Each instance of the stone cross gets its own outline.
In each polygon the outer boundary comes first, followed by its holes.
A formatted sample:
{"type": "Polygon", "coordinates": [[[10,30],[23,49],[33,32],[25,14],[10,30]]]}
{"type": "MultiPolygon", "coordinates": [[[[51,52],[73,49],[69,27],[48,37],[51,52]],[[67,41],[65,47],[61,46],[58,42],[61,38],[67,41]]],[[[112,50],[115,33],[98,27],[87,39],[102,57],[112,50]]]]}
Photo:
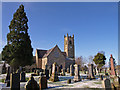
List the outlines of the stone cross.
{"type": "Polygon", "coordinates": [[[18,73],[12,73],[10,76],[10,86],[11,90],[16,90],[14,89],[20,90],[20,74],[18,73]]]}
{"type": "Polygon", "coordinates": [[[80,72],[80,68],[79,65],[75,64],[74,66],[75,68],[75,70],[74,74],[75,72],[74,79],[72,79],[76,82],[77,81],[81,81],[80,75],[79,70],[80,72]]]}
{"type": "Polygon", "coordinates": [[[111,55],[110,59],[111,67],[111,75],[114,76],[116,75],[115,70],[114,63],[112,55],[111,55]]]}
{"type": "Polygon", "coordinates": [[[52,74],[49,80],[54,82],[59,81],[58,75],[57,72],[57,64],[55,63],[53,63],[52,70],[52,74]]]}
{"type": "Polygon", "coordinates": [[[70,76],[74,76],[74,68],[72,64],[70,66],[70,76]]]}
{"type": "Polygon", "coordinates": [[[94,75],[93,68],[93,64],[88,64],[89,74],[88,73],[88,78],[92,79],[95,78],[94,75]]]}

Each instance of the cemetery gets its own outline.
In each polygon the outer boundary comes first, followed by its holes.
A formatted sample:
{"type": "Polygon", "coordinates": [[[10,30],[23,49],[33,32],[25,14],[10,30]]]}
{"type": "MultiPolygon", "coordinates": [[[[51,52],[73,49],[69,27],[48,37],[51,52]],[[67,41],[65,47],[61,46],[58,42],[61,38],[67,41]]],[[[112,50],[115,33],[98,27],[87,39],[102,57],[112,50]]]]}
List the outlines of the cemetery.
{"type": "Polygon", "coordinates": [[[56,44],[53,48],[49,49],[36,49],[35,55],[33,57],[33,49],[31,43],[30,37],[28,33],[28,26],[27,24],[28,20],[25,12],[24,11],[24,6],[20,5],[16,12],[14,13],[12,21],[10,23],[9,28],[10,32],[7,35],[7,43],[0,54],[2,55],[2,60],[0,60],[0,90],[41,90],[64,89],[74,89],[101,90],[120,90],[120,65],[116,65],[115,61],[117,61],[112,54],[110,55],[109,60],[109,66],[105,66],[106,61],[105,63],[106,58],[104,53],[99,52],[93,57],[95,58],[91,58],[91,62],[87,62],[87,59],[83,65],[82,60],[82,58],[76,58],[75,52],[74,33],[72,36],[66,35],[64,35],[64,51],[60,51],[62,50],[56,44]]]}
{"type": "Polygon", "coordinates": [[[102,88],[109,90],[119,90],[120,88],[120,78],[119,76],[120,68],[117,68],[120,66],[114,67],[113,59],[114,59],[111,54],[110,60],[110,64],[111,62],[109,69],[103,68],[101,73],[98,73],[98,69],[94,69],[95,66],[92,64],[88,64],[88,69],[86,72],[86,73],[80,69],[80,66],[76,64],[74,65],[70,65],[70,68],[66,70],[59,67],[59,71],[58,68],[58,67],[56,63],[53,63],[52,67],[49,69],[48,70],[47,65],[45,70],[34,69],[33,73],[32,70],[30,72],[26,72],[24,67],[19,67],[19,68],[16,72],[12,71],[12,69],[9,65],[7,68],[5,64],[4,63],[2,67],[4,70],[0,75],[0,89],[5,90],[15,90],[13,89],[22,90],[33,90],[50,89],[56,89],[79,88],[96,89],[104,89],[102,88]],[[52,71],[52,72],[49,71],[53,70],[52,71]]]}

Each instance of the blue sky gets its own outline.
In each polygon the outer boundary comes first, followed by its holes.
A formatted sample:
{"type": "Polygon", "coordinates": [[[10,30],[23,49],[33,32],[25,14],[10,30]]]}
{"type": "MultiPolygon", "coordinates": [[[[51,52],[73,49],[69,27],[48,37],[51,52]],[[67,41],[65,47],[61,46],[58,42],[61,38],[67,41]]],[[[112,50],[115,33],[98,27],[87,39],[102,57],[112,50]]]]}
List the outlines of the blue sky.
{"type": "Polygon", "coordinates": [[[4,2],[2,4],[2,35],[3,47],[6,43],[7,38],[6,38],[8,31],[9,33],[9,29],[8,27],[13,17],[13,15],[21,3],[22,4],[23,4],[25,8],[25,12],[26,12],[28,18],[29,34],[32,42],[32,46],[34,50],[33,54],[35,54],[35,50],[36,48],[43,49],[49,49],[53,47],[57,44],[62,51],[64,51],[64,35],[68,34],[70,35],[74,34],[75,38],[75,54],[78,58],[78,56],[82,56],[88,58],[88,56],[92,55],[92,56],[96,55],[98,51],[104,51],[108,62],[111,53],[116,60],[118,60],[118,9],[117,2],[82,2],[76,3],[70,2],[72,3],[66,2],[61,2],[56,3],[48,2],[39,2],[35,3],[31,2],[23,2],[25,3],[17,2],[16,3],[10,2],[12,3],[4,2]]]}

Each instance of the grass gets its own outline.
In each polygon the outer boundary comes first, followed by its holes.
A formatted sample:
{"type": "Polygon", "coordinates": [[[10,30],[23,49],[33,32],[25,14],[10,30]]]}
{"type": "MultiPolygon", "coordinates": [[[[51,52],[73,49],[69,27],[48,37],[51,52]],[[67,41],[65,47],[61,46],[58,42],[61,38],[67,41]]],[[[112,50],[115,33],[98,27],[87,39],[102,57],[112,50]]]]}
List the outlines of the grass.
{"type": "Polygon", "coordinates": [[[0,79],[0,82],[4,83],[5,79],[0,79]]]}

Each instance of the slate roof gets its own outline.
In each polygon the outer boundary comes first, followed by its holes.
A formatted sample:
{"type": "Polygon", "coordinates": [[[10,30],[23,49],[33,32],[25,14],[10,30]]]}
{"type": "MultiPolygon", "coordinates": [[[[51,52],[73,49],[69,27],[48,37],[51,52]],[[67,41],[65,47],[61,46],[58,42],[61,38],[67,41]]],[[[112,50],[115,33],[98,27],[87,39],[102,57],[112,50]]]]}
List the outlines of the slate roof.
{"type": "MultiPolygon", "coordinates": [[[[38,58],[41,58],[46,57],[52,52],[55,47],[59,47],[57,45],[56,46],[48,50],[44,50],[36,49],[37,50],[38,58]]],[[[62,53],[66,58],[66,52],[62,52],[62,53]]]]}

